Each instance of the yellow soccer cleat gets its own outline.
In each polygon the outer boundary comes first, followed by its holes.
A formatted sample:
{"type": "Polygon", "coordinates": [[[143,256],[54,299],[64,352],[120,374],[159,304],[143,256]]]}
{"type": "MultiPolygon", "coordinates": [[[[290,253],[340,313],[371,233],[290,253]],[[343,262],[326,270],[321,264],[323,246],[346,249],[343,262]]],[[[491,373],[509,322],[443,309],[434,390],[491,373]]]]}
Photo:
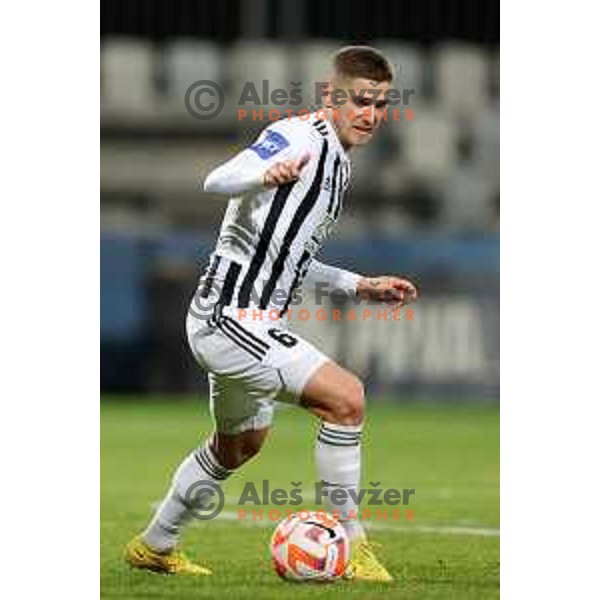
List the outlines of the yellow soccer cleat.
{"type": "Polygon", "coordinates": [[[209,569],[193,563],[180,551],[174,550],[167,553],[160,553],[150,547],[138,535],[127,544],[125,551],[125,560],[131,567],[148,570],[159,573],[168,574],[211,575],[212,573],[209,569]]]}
{"type": "Polygon", "coordinates": [[[378,560],[373,551],[373,545],[364,538],[361,538],[352,543],[350,564],[346,573],[346,578],[361,581],[384,582],[390,582],[394,579],[385,568],[378,560]]]}

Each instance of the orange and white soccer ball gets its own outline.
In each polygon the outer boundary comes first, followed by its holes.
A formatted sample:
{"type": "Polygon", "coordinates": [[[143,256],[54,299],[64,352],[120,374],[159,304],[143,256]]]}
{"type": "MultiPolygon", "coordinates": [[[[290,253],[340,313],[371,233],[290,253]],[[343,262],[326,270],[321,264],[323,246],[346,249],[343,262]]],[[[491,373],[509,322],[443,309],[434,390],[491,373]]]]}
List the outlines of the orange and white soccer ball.
{"type": "Polygon", "coordinates": [[[336,519],[324,512],[307,512],[292,514],[277,525],[271,540],[270,548],[275,570],[282,578],[298,581],[332,581],[342,576],[347,569],[350,551],[349,541],[344,528],[336,519]]]}

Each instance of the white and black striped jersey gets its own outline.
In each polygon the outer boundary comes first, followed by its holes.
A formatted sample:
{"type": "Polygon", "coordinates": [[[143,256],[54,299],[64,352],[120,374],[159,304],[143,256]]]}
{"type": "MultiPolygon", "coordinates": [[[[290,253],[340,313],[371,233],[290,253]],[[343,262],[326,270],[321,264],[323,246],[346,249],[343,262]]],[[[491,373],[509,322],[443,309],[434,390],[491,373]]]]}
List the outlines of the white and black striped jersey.
{"type": "Polygon", "coordinates": [[[313,282],[326,281],[334,288],[354,291],[359,275],[320,263],[314,258],[340,216],[344,193],[348,186],[350,174],[350,163],[333,127],[328,121],[312,117],[304,120],[297,118],[275,122],[264,129],[254,144],[211,172],[205,180],[204,187],[206,191],[228,194],[230,198],[222,224],[217,244],[206,272],[201,280],[200,293],[207,294],[215,286],[219,291],[221,305],[286,312],[295,292],[306,279],[313,282]],[[272,189],[263,188],[262,182],[265,171],[275,163],[290,159],[298,159],[308,153],[310,158],[297,181],[272,189]]]}

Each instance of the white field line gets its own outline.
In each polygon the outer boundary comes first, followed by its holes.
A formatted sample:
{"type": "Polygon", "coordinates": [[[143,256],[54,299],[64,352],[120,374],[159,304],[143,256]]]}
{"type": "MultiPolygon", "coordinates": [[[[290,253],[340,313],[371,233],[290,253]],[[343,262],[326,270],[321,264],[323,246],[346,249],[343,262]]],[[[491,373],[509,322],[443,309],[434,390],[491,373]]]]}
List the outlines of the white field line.
{"type": "MultiPolygon", "coordinates": [[[[386,522],[361,521],[366,529],[384,531],[393,531],[397,533],[406,533],[413,532],[458,535],[473,535],[491,537],[498,537],[500,533],[499,529],[455,526],[413,525],[397,525],[386,522]]],[[[229,511],[223,511],[217,516],[215,520],[229,521],[237,521],[241,524],[263,527],[270,527],[276,524],[266,517],[262,520],[253,520],[247,517],[243,519],[239,519],[237,512],[229,511]]],[[[285,517],[285,512],[281,514],[285,517]]]]}
{"type": "MultiPolygon", "coordinates": [[[[361,521],[364,527],[369,530],[402,533],[409,533],[413,532],[422,533],[428,533],[450,535],[467,535],[489,537],[500,537],[500,530],[495,528],[471,527],[456,525],[420,525],[416,524],[406,525],[394,524],[389,522],[373,521],[361,521]]],[[[268,511],[264,511],[264,517],[261,521],[257,519],[253,520],[250,516],[240,519],[237,512],[224,510],[216,517],[211,521],[233,521],[238,522],[242,525],[262,527],[275,527],[275,522],[269,519],[266,515],[268,511]]],[[[151,504],[154,511],[159,505],[159,501],[151,504]]],[[[281,509],[282,519],[286,514],[285,509],[281,509]]],[[[202,521],[195,519],[196,524],[202,521]]]]}

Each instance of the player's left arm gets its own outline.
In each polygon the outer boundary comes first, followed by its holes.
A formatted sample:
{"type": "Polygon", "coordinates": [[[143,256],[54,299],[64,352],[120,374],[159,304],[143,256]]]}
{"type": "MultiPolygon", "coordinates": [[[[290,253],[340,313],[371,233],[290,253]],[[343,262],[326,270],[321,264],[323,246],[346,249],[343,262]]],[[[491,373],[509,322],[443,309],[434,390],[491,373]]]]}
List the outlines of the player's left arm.
{"type": "Polygon", "coordinates": [[[417,286],[407,279],[396,276],[385,275],[376,277],[363,277],[357,283],[356,292],[358,296],[366,299],[378,301],[397,307],[401,307],[417,300],[419,295],[417,286]]]}
{"type": "Polygon", "coordinates": [[[335,289],[339,289],[353,293],[356,293],[358,282],[363,279],[362,275],[353,272],[329,265],[313,259],[306,274],[305,282],[310,285],[315,285],[318,283],[326,283],[331,286],[331,290],[335,289]]]}
{"type": "Polygon", "coordinates": [[[402,307],[416,300],[419,294],[416,286],[407,279],[395,276],[366,277],[362,275],[313,260],[307,272],[305,281],[309,284],[328,283],[332,289],[340,289],[357,295],[362,298],[383,302],[396,307],[402,307]]]}

